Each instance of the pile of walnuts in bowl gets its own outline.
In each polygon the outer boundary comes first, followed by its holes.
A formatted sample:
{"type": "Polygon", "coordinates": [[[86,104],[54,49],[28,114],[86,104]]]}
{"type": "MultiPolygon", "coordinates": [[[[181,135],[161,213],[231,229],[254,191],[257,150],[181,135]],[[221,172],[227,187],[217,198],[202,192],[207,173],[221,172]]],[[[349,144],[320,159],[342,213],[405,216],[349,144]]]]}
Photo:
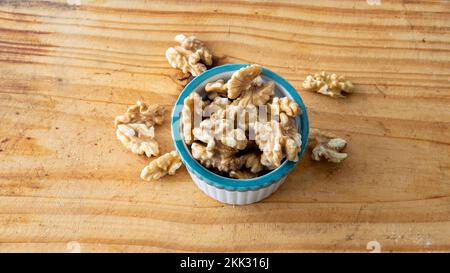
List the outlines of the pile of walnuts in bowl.
{"type": "Polygon", "coordinates": [[[213,82],[207,83],[202,94],[193,92],[184,100],[181,121],[181,128],[184,141],[190,148],[192,156],[203,166],[220,175],[238,179],[248,179],[262,175],[280,166],[284,160],[297,161],[302,142],[296,119],[302,112],[298,104],[288,97],[275,97],[275,83],[271,81],[264,81],[261,76],[262,68],[258,65],[251,65],[234,72],[228,81],[221,79],[213,82]]]}

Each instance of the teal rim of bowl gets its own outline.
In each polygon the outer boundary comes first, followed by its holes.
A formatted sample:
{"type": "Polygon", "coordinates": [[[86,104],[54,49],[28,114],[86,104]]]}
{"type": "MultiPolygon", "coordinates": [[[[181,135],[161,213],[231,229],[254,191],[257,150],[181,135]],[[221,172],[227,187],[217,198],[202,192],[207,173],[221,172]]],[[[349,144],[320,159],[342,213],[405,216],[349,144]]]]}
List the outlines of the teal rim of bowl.
{"type": "Polygon", "coordinates": [[[184,100],[187,96],[193,92],[205,81],[214,76],[225,72],[236,71],[243,67],[249,66],[249,64],[225,64],[206,71],[193,79],[184,89],[176,101],[174,109],[172,113],[171,128],[172,136],[176,150],[179,154],[182,161],[191,172],[207,183],[218,188],[235,191],[239,191],[254,190],[265,187],[282,179],[297,165],[304,153],[306,148],[309,132],[309,123],[306,108],[300,96],[292,85],[288,83],[285,79],[266,68],[262,68],[262,75],[272,80],[283,88],[299,106],[303,112],[299,117],[299,128],[302,140],[302,143],[298,162],[294,162],[286,160],[277,168],[261,176],[250,179],[234,179],[221,176],[209,170],[203,166],[191,156],[189,151],[181,136],[180,123],[181,111],[184,100]]]}

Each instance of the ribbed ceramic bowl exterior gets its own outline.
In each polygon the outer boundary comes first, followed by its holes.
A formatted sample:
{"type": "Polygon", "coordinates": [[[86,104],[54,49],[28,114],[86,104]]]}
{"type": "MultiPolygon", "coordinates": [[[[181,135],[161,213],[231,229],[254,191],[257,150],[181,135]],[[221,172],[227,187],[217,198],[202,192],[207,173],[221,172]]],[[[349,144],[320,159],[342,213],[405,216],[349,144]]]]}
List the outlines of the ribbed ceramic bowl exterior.
{"type": "MultiPolygon", "coordinates": [[[[221,176],[209,170],[204,167],[192,157],[189,149],[184,142],[181,136],[180,116],[184,99],[193,92],[202,92],[206,83],[220,79],[229,79],[233,73],[243,67],[248,66],[248,64],[230,64],[213,68],[203,73],[195,78],[188,84],[180,95],[175,105],[172,115],[172,135],[176,149],[193,180],[199,188],[209,196],[223,203],[235,205],[244,205],[257,202],[269,196],[278,189],[292,169],[299,163],[285,160],[278,168],[264,175],[250,179],[233,179],[221,176]]],[[[270,70],[263,68],[261,76],[265,80],[270,80],[274,82],[276,86],[275,96],[288,96],[292,99],[299,105],[303,112],[296,120],[302,139],[302,145],[298,156],[301,158],[306,148],[309,130],[308,118],[305,106],[299,95],[293,87],[284,79],[270,70]]]]}
{"type": "Polygon", "coordinates": [[[280,185],[284,182],[286,177],[284,177],[274,183],[270,184],[267,186],[252,190],[229,190],[221,188],[216,187],[209,184],[194,174],[188,169],[189,173],[196,184],[204,193],[213,198],[223,203],[234,205],[245,205],[257,202],[269,196],[278,189],[280,185]]]}

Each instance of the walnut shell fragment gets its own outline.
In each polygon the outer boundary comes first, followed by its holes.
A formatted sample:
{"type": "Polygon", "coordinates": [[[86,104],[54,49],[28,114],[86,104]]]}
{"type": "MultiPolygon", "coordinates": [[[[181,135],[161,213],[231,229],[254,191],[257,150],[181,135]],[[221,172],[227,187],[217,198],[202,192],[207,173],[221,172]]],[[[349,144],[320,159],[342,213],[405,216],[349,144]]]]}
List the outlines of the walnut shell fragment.
{"type": "Polygon", "coordinates": [[[169,153],[167,153],[157,158],[150,162],[148,166],[144,167],[140,175],[141,178],[148,181],[160,179],[162,177],[168,175],[175,175],[176,170],[180,168],[182,164],[179,156],[176,151],[172,151],[169,153]]]}
{"type": "Polygon", "coordinates": [[[353,89],[353,84],[342,76],[338,76],[337,74],[333,73],[328,73],[324,71],[323,72],[308,76],[302,84],[303,88],[307,91],[317,92],[318,93],[332,97],[337,97],[341,98],[345,97],[342,93],[351,93],[353,89]]]}
{"type": "Polygon", "coordinates": [[[343,153],[342,150],[346,147],[347,143],[344,139],[335,136],[331,134],[325,134],[315,130],[310,133],[310,141],[309,146],[313,147],[312,154],[312,160],[320,161],[322,157],[326,159],[330,162],[336,163],[340,163],[348,157],[348,153],[343,153]]]}
{"type": "Polygon", "coordinates": [[[213,61],[211,52],[202,41],[198,39],[194,36],[187,36],[183,34],[176,35],[174,40],[180,44],[179,46],[171,47],[166,51],[166,57],[170,65],[174,68],[180,69],[185,73],[189,73],[193,76],[197,76],[208,69],[205,67],[211,65],[213,61]]]}

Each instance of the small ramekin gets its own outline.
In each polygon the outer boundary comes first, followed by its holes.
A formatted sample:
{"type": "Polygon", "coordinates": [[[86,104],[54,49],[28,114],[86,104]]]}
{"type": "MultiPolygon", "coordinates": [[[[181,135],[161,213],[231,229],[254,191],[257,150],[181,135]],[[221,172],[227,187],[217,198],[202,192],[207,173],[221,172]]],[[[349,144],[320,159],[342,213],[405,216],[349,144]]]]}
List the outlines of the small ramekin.
{"type": "MultiPolygon", "coordinates": [[[[278,189],[280,185],[284,182],[287,176],[298,163],[286,160],[276,169],[264,175],[250,179],[233,179],[221,176],[212,172],[204,167],[192,157],[189,149],[182,139],[180,118],[183,102],[186,97],[193,92],[203,93],[206,83],[220,79],[226,79],[230,78],[232,73],[243,67],[248,66],[248,64],[227,64],[210,69],[193,79],[184,89],[177,100],[172,114],[171,129],[174,142],[176,149],[193,180],[201,190],[209,196],[223,203],[235,205],[244,205],[257,202],[269,196],[278,189]]],[[[269,70],[263,67],[261,76],[265,80],[272,80],[276,85],[276,96],[288,96],[296,102],[302,110],[303,114],[296,118],[302,140],[301,150],[299,152],[299,159],[304,154],[307,143],[309,131],[309,126],[307,112],[304,104],[300,96],[292,86],[284,78],[269,70]]]]}

